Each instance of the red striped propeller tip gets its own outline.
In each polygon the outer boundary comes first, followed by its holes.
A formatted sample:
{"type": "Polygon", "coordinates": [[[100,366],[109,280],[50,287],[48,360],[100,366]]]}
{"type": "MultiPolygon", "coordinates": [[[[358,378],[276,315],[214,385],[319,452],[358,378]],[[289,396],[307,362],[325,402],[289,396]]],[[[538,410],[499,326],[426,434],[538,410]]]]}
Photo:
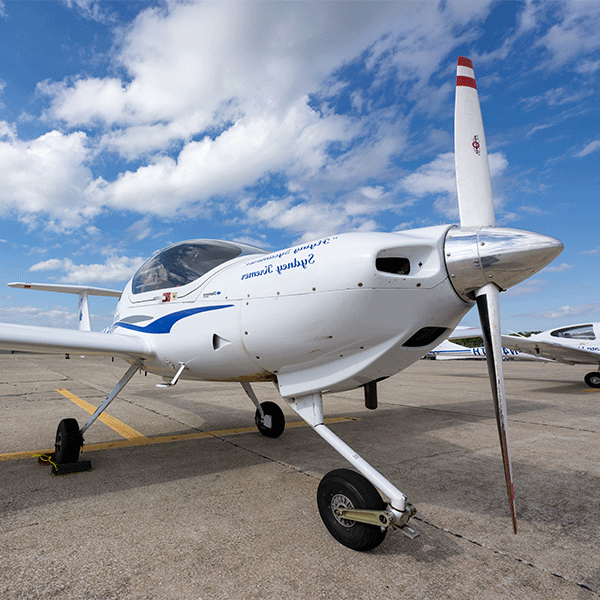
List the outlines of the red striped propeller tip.
{"type": "Polygon", "coordinates": [[[462,66],[467,67],[473,69],[473,65],[471,60],[469,58],[463,57],[458,57],[458,66],[462,66]]]}

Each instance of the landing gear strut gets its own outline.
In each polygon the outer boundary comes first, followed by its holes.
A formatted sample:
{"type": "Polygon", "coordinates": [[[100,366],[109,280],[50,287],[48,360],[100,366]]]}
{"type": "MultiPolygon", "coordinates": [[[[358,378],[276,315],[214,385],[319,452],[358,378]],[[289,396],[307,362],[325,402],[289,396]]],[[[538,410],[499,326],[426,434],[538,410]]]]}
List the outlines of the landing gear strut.
{"type": "Polygon", "coordinates": [[[77,420],[73,418],[67,418],[62,420],[58,425],[55,443],[55,460],[56,464],[77,463],[80,451],[83,445],[83,434],[89,428],[140,368],[142,363],[136,363],[131,366],[106,399],[90,418],[86,424],[80,429],[77,420]]]}
{"type": "Polygon", "coordinates": [[[389,527],[397,528],[412,540],[420,534],[408,526],[408,521],[417,511],[408,503],[404,494],[324,425],[323,414],[322,394],[317,392],[299,397],[283,397],[289,406],[329,444],[359,471],[359,473],[345,469],[335,470],[326,475],[319,486],[317,496],[318,508],[325,525],[336,540],[350,548],[363,551],[370,550],[381,544],[389,527]],[[391,501],[386,505],[379,494],[378,489],[391,501]]]}

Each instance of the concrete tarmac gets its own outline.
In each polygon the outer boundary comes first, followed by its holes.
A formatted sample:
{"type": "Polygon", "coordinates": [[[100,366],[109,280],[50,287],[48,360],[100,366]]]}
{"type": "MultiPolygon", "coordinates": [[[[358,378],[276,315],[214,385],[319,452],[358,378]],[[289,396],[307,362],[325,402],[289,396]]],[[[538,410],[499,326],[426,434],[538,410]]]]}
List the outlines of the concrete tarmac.
{"type": "Polygon", "coordinates": [[[253,427],[254,408],[239,385],[181,381],[170,389],[157,388],[158,378],[137,374],[106,412],[117,420],[91,426],[81,459],[92,461],[93,471],[53,478],[49,467],[39,465],[34,454],[52,447],[58,420],[72,415],[82,425],[89,416],[72,398],[98,406],[125,372],[127,364],[109,359],[31,355],[0,355],[0,599],[147,599],[283,599],[587,599],[600,597],[600,560],[597,555],[600,529],[600,392],[582,383],[588,368],[520,361],[505,362],[509,425],[519,532],[513,535],[486,366],[478,361],[422,361],[379,385],[379,409],[365,410],[361,391],[325,396],[325,415],[332,430],[398,486],[419,511],[410,524],[422,534],[413,541],[399,532],[389,532],[381,547],[362,554],[339,545],[321,524],[315,493],[322,475],[348,464],[307,426],[291,426],[300,420],[284,405],[271,383],[254,386],[260,399],[278,401],[290,425],[279,439],[266,439],[253,427]]]}

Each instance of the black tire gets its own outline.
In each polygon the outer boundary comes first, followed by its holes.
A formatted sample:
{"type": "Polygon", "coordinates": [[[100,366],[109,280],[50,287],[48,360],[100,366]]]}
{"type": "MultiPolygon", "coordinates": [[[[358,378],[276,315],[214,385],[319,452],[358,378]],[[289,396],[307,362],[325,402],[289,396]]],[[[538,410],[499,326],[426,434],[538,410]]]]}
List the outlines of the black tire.
{"type": "Polygon", "coordinates": [[[285,417],[283,412],[277,404],[273,402],[268,401],[262,403],[260,405],[264,412],[265,416],[271,416],[271,423],[270,428],[266,426],[258,408],[255,414],[255,423],[260,433],[265,436],[271,438],[276,438],[280,436],[285,429],[285,417]]]}
{"type": "Polygon", "coordinates": [[[56,464],[74,463],[78,461],[80,449],[82,445],[82,438],[77,420],[73,418],[69,418],[61,420],[57,429],[55,444],[55,460],[56,464]]]}
{"type": "Polygon", "coordinates": [[[585,383],[590,387],[595,388],[600,388],[600,372],[589,372],[584,378],[585,383]]]}
{"type": "Polygon", "coordinates": [[[387,529],[376,526],[340,518],[335,515],[334,509],[339,507],[359,509],[384,510],[385,504],[378,491],[368,480],[358,473],[347,469],[340,469],[329,472],[321,481],[317,493],[317,501],[320,515],[325,525],[333,537],[344,546],[359,551],[366,551],[374,549],[382,543],[387,533],[387,529]]]}

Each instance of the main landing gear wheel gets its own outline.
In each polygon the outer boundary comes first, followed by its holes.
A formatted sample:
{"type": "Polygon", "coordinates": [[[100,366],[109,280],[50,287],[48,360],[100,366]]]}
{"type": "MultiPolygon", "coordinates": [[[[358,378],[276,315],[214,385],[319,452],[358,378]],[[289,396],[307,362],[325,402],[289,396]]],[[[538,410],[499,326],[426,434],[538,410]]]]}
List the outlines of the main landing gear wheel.
{"type": "Polygon", "coordinates": [[[77,420],[73,418],[68,418],[60,421],[57,430],[55,442],[55,460],[57,464],[72,463],[76,463],[78,460],[80,449],[82,445],[82,438],[77,420]]]}
{"type": "Polygon", "coordinates": [[[595,388],[600,388],[600,372],[589,372],[584,378],[585,383],[590,387],[595,388]]]}
{"type": "Polygon", "coordinates": [[[368,480],[358,473],[347,469],[340,469],[329,472],[321,481],[317,493],[317,501],[320,515],[325,525],[333,537],[342,544],[352,549],[360,551],[369,551],[382,543],[387,533],[387,528],[358,522],[337,516],[334,511],[338,509],[377,510],[385,510],[386,506],[378,491],[368,480]]]}
{"type": "Polygon", "coordinates": [[[264,413],[264,419],[261,415],[259,410],[257,408],[255,415],[255,423],[260,433],[266,437],[275,438],[279,437],[283,432],[285,428],[285,417],[283,412],[279,406],[273,402],[268,401],[260,404],[261,407],[264,413]]]}

